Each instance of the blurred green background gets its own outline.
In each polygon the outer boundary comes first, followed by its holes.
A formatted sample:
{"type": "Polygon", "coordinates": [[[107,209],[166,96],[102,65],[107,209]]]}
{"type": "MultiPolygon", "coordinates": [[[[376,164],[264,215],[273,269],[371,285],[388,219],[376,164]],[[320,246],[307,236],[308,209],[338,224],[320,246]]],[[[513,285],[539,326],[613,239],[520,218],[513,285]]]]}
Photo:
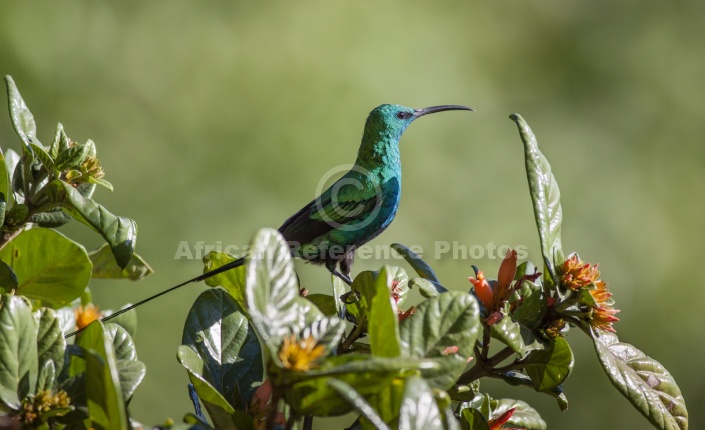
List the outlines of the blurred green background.
{"type": "MultiPolygon", "coordinates": [[[[182,241],[244,245],[260,226],[274,227],[313,198],[317,184],[331,167],[353,162],[367,113],[382,102],[418,107],[450,103],[472,105],[477,113],[441,113],[414,123],[402,140],[404,192],[397,220],[373,245],[400,242],[425,248],[427,258],[447,285],[466,291],[472,262],[493,275],[500,261],[487,256],[479,260],[433,259],[434,241],[456,241],[467,246],[497,244],[528,247],[535,262],[539,253],[517,130],[507,115],[519,111],[532,126],[561,186],[564,213],[563,245],[589,262],[598,262],[621,310],[618,335],[664,363],[678,381],[691,411],[691,428],[705,428],[705,420],[696,413],[705,398],[701,364],[705,300],[699,275],[705,253],[705,55],[703,50],[705,5],[702,1],[607,1],[552,2],[535,0],[478,2],[422,1],[280,2],[76,2],[64,3],[3,2],[0,6],[0,73],[12,75],[37,119],[40,139],[48,143],[59,120],[74,140],[93,139],[115,193],[99,190],[96,199],[117,214],[134,218],[139,224],[138,251],[157,272],[139,283],[94,281],[94,299],[104,308],[118,308],[201,272],[200,261],[174,258],[182,241]]],[[[137,348],[149,372],[130,405],[134,418],[154,425],[191,410],[186,390],[187,376],[174,357],[187,311],[203,286],[190,286],[141,308],[137,348]]],[[[648,424],[611,386],[600,369],[589,342],[575,330],[568,336],[576,353],[575,372],[565,385],[570,411],[561,414],[553,400],[524,389],[488,382],[483,386],[494,395],[525,399],[536,407],[552,428],[649,428],[648,424]]],[[[300,265],[304,285],[313,291],[328,291],[326,271],[300,265]]],[[[0,147],[20,148],[6,112],[0,115],[0,147]]],[[[64,233],[94,249],[100,238],[81,226],[69,225],[64,233]]],[[[378,268],[384,261],[359,261],[354,269],[378,268]]]]}

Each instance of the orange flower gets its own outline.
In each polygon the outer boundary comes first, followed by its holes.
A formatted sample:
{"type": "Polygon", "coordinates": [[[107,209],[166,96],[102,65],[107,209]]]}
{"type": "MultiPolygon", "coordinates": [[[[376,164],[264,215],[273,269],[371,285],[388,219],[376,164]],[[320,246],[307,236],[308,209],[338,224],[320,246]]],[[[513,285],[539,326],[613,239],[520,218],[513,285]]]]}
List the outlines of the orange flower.
{"type": "Polygon", "coordinates": [[[278,356],[284,367],[292,371],[299,372],[304,372],[309,370],[315,366],[314,362],[324,355],[325,351],[325,347],[317,343],[316,339],[314,339],[312,335],[298,341],[296,335],[292,334],[290,337],[284,338],[278,356]]]}
{"type": "Polygon", "coordinates": [[[509,430],[524,430],[519,428],[508,428],[503,426],[511,417],[515,411],[516,408],[511,408],[498,417],[492,419],[488,421],[489,426],[489,430],[498,430],[502,429],[509,430]]]}
{"type": "Polygon", "coordinates": [[[615,333],[615,329],[612,327],[612,323],[619,321],[619,318],[613,316],[620,311],[606,306],[602,307],[593,308],[589,323],[592,327],[615,333]]]}
{"type": "Polygon", "coordinates": [[[475,293],[477,297],[482,303],[485,308],[489,310],[494,308],[494,295],[493,291],[491,287],[487,281],[482,271],[478,270],[477,269],[476,274],[477,278],[469,277],[469,281],[473,284],[475,293]]]}
{"type": "Polygon", "coordinates": [[[602,280],[597,280],[595,283],[596,288],[589,291],[591,295],[599,307],[604,305],[611,306],[613,302],[612,298],[611,300],[612,293],[608,291],[606,282],[602,280]]]}
{"type": "Polygon", "coordinates": [[[572,254],[563,264],[560,271],[561,272],[560,283],[563,288],[572,290],[576,290],[588,286],[597,281],[600,275],[598,268],[599,264],[592,266],[588,263],[585,263],[578,258],[577,254],[572,254]]]}
{"type": "Polygon", "coordinates": [[[98,307],[93,305],[91,302],[84,307],[80,306],[74,311],[76,320],[76,325],[77,329],[82,329],[87,326],[92,322],[101,318],[101,314],[98,307]]]}

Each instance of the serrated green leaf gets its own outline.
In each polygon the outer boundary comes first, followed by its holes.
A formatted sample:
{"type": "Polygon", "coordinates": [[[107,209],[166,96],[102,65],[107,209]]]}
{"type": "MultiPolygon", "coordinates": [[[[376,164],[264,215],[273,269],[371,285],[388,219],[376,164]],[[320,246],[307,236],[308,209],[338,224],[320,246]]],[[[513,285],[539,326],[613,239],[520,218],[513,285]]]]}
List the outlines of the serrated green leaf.
{"type": "Polygon", "coordinates": [[[678,386],[672,376],[661,363],[648,356],[632,345],[620,342],[616,334],[602,331],[591,330],[591,334],[600,363],[611,382],[656,428],[672,430],[684,430],[688,428],[688,414],[684,399],[678,386]]]}
{"type": "Polygon", "coordinates": [[[38,375],[37,336],[37,321],[32,317],[31,306],[27,300],[22,297],[10,295],[3,295],[0,310],[0,401],[13,409],[18,410],[22,399],[28,395],[35,393],[38,375]]]}
{"type": "Polygon", "coordinates": [[[215,427],[219,429],[236,429],[231,417],[235,410],[225,398],[203,376],[205,363],[191,347],[184,345],[178,347],[177,357],[182,366],[186,368],[191,382],[194,386],[201,402],[203,403],[215,427]]]}
{"type": "Polygon", "coordinates": [[[129,279],[133,281],[139,280],[152,274],[153,270],[144,260],[141,256],[133,253],[126,267],[121,269],[117,264],[109,244],[104,244],[98,249],[89,253],[89,257],[93,265],[92,278],[97,279],[129,279]]]}
{"type": "Polygon", "coordinates": [[[255,388],[263,379],[262,357],[259,342],[240,306],[227,292],[221,289],[212,289],[205,291],[197,298],[188,314],[183,333],[182,344],[191,347],[199,356],[203,363],[199,375],[224,397],[235,410],[245,406],[255,388]]]}
{"type": "Polygon", "coordinates": [[[574,363],[574,356],[567,341],[562,337],[556,337],[545,349],[532,351],[520,362],[524,364],[524,369],[533,382],[536,391],[546,391],[558,386],[568,377],[572,370],[574,363]]]}
{"type": "Polygon", "coordinates": [[[279,232],[273,229],[261,229],[256,234],[249,252],[246,264],[246,294],[247,308],[250,314],[251,321],[261,339],[267,347],[275,363],[280,364],[276,355],[282,338],[292,332],[296,333],[301,331],[305,325],[305,316],[300,307],[298,286],[288,243],[284,239],[279,232]]]}
{"type": "Polygon", "coordinates": [[[372,298],[370,305],[368,324],[368,332],[372,354],[381,357],[398,357],[401,353],[399,329],[399,320],[395,305],[391,296],[391,285],[392,279],[389,266],[384,266],[377,277],[376,276],[374,287],[376,291],[372,298]]]}
{"type": "Polygon", "coordinates": [[[390,247],[393,249],[406,260],[409,265],[415,270],[420,277],[434,282],[440,285],[440,282],[432,268],[426,263],[419,256],[404,245],[398,243],[393,243],[390,247]]]}
{"type": "Polygon", "coordinates": [[[28,151],[29,149],[29,144],[34,143],[39,144],[36,134],[36,126],[34,118],[24,101],[17,88],[13,79],[9,75],[5,75],[5,79],[7,87],[8,103],[13,126],[17,134],[24,143],[28,151]]]}
{"type": "Polygon", "coordinates": [[[8,244],[0,252],[0,259],[10,266],[19,280],[17,293],[41,302],[44,306],[59,308],[66,305],[80,296],[89,282],[92,265],[84,248],[57,232],[49,229],[30,229],[24,231],[8,244]]]}
{"type": "Polygon", "coordinates": [[[524,146],[526,170],[530,193],[533,204],[534,214],[541,244],[542,256],[551,263],[550,267],[563,263],[554,261],[556,254],[562,255],[561,236],[562,209],[560,203],[560,191],[556,180],[551,171],[550,165],[538,147],[537,141],[531,129],[522,117],[517,114],[513,114],[509,117],[516,123],[524,146]]]}

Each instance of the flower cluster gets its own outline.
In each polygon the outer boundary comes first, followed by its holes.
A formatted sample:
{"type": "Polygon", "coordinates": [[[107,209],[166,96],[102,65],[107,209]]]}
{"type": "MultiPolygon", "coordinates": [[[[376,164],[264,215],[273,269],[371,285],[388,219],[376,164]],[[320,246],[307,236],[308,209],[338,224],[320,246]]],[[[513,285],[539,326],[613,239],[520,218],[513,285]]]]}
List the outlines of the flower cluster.
{"type": "Polygon", "coordinates": [[[318,343],[312,335],[299,340],[296,335],[292,334],[291,336],[284,338],[278,356],[285,368],[295,372],[305,372],[315,367],[315,362],[324,355],[326,351],[324,346],[318,343]]]}
{"type": "Polygon", "coordinates": [[[76,329],[82,329],[89,325],[92,322],[101,318],[102,314],[100,313],[99,308],[91,303],[90,303],[85,306],[80,305],[74,310],[76,321],[76,329]]]}
{"type": "MultiPolygon", "coordinates": [[[[61,390],[54,394],[49,390],[41,390],[34,396],[29,396],[24,399],[22,403],[22,409],[21,413],[22,419],[25,424],[34,424],[41,415],[59,409],[66,409],[70,407],[71,399],[65,391],[61,390]]],[[[63,415],[65,412],[56,411],[55,416],[63,415]]]]}
{"type": "Polygon", "coordinates": [[[588,321],[592,327],[607,331],[614,332],[613,323],[620,320],[614,315],[620,311],[613,308],[614,302],[611,297],[612,293],[608,290],[607,283],[599,278],[601,273],[598,269],[598,264],[593,265],[584,262],[579,258],[577,254],[572,254],[562,265],[559,269],[560,281],[560,287],[565,290],[577,292],[584,290],[588,291],[594,303],[591,304],[588,316],[588,321]]]}

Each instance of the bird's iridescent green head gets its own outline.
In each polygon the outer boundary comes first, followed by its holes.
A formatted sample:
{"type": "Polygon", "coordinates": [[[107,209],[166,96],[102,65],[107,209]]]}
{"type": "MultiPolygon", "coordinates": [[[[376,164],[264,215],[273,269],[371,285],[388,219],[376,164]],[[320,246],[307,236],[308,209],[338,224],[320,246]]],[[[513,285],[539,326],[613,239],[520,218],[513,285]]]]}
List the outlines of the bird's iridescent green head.
{"type": "Polygon", "coordinates": [[[417,109],[391,104],[383,104],[372,110],[367,118],[358,160],[372,161],[374,159],[386,163],[393,162],[392,158],[398,158],[398,146],[399,140],[406,129],[415,119],[428,114],[451,110],[474,110],[468,107],[456,105],[443,105],[417,109]]]}

